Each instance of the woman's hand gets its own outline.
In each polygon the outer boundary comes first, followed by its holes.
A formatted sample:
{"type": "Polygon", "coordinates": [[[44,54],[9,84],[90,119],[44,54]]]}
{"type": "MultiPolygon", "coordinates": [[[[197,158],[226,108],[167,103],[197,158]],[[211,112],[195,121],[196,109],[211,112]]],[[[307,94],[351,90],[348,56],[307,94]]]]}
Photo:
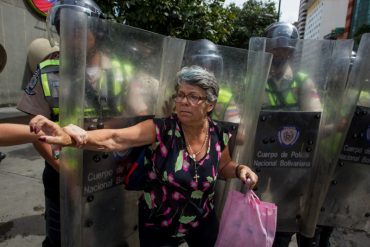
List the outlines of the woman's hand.
{"type": "Polygon", "coordinates": [[[247,166],[243,165],[239,165],[237,166],[236,167],[236,174],[237,178],[238,178],[250,188],[248,189],[253,189],[255,186],[258,180],[258,176],[247,166]]]}
{"type": "Polygon", "coordinates": [[[80,148],[81,147],[87,143],[87,131],[86,131],[78,126],[72,124],[66,125],[68,126],[63,127],[63,131],[69,135],[71,137],[72,137],[75,142],[76,147],[80,148]]]}
{"type": "Polygon", "coordinates": [[[30,131],[35,133],[36,134],[40,133],[41,130],[44,134],[39,137],[39,140],[46,143],[58,145],[63,146],[69,146],[74,144],[74,142],[70,135],[65,132],[59,125],[53,122],[45,117],[41,115],[38,115],[31,119],[31,120],[29,124],[30,126],[30,131]]]}

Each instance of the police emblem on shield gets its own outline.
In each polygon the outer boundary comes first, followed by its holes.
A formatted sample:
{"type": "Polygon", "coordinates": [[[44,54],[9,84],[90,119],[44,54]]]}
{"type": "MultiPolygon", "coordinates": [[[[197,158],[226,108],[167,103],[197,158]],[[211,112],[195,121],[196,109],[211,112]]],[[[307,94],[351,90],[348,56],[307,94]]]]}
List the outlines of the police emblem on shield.
{"type": "Polygon", "coordinates": [[[298,139],[300,135],[300,131],[297,127],[293,126],[284,126],[286,127],[282,127],[278,132],[278,140],[281,145],[286,146],[293,146],[296,142],[298,139]]]}

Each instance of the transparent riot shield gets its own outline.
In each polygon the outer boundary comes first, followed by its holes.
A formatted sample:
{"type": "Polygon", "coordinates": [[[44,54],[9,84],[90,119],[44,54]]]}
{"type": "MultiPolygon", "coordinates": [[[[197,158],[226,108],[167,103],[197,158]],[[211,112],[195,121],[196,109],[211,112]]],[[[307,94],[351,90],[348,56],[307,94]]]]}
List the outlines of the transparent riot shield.
{"type": "MultiPolygon", "coordinates": [[[[249,50],[247,60],[244,60],[247,66],[242,78],[240,86],[236,88],[237,93],[234,99],[239,118],[235,118],[233,113],[236,109],[231,106],[230,113],[226,110],[223,115],[223,123],[227,126],[231,126],[231,132],[233,135],[229,142],[229,150],[233,160],[240,164],[248,165],[252,164],[252,149],[255,130],[257,123],[259,111],[262,101],[262,96],[269,71],[272,57],[270,53],[258,52],[249,50]]],[[[220,218],[229,191],[234,190],[238,190],[245,191],[246,187],[241,183],[239,179],[233,179],[225,180],[221,178],[217,180],[216,189],[216,212],[220,218]]],[[[240,68],[241,61],[232,56],[228,56],[229,52],[227,49],[222,49],[230,65],[229,70],[225,70],[223,74],[226,88],[231,87],[235,87],[235,80],[232,68],[240,68]]],[[[257,39],[255,43],[261,43],[257,39]]]]}
{"type": "Polygon", "coordinates": [[[278,207],[278,213],[277,232],[299,232],[307,236],[312,236],[317,222],[317,216],[312,211],[318,212],[316,200],[321,192],[312,187],[324,185],[329,178],[329,174],[322,172],[330,169],[333,156],[340,150],[333,148],[334,137],[342,120],[339,116],[339,110],[332,99],[341,98],[346,89],[346,82],[352,46],[352,41],[303,40],[253,38],[249,49],[269,51],[273,54],[272,64],[266,85],[254,143],[253,166],[259,177],[257,191],[262,200],[274,202],[278,207]]]}
{"type": "Polygon", "coordinates": [[[369,216],[370,218],[370,165],[369,123],[370,89],[370,71],[367,59],[370,55],[370,35],[365,33],[362,37],[356,58],[354,61],[348,81],[348,86],[352,86],[353,90],[348,92],[346,96],[346,101],[350,101],[357,100],[357,105],[351,107],[344,105],[340,108],[351,112],[349,119],[350,126],[347,133],[339,144],[341,150],[338,162],[334,162],[331,172],[332,178],[328,181],[326,198],[320,212],[319,224],[329,226],[345,227],[350,229],[363,230],[370,234],[369,216]],[[363,88],[359,94],[359,88],[363,88]]]}
{"type": "Polygon", "coordinates": [[[175,86],[176,74],[181,68],[186,44],[186,40],[178,39],[174,38],[166,37],[164,42],[163,57],[162,61],[160,79],[161,83],[158,92],[158,99],[155,111],[157,117],[164,117],[168,116],[172,113],[173,107],[172,96],[175,91],[175,86]],[[176,50],[178,52],[172,52],[176,50]]]}
{"type": "MultiPolygon", "coordinates": [[[[129,126],[154,116],[158,102],[158,89],[163,87],[161,81],[166,82],[179,69],[182,59],[182,53],[178,51],[182,41],[168,38],[161,35],[95,18],[71,9],[61,9],[61,82],[60,109],[61,125],[73,123],[90,130],[106,128],[119,128],[129,126]]],[[[124,167],[122,161],[133,151],[105,153],[67,148],[63,150],[61,172],[61,200],[62,240],[63,246],[138,246],[137,221],[137,200],[142,192],[124,190],[124,167]]]]}

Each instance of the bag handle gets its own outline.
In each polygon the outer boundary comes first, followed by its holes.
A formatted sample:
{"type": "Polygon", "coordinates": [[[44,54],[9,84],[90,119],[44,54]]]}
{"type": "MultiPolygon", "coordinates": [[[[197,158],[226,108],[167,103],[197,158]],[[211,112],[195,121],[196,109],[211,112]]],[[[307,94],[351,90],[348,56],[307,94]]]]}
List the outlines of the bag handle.
{"type": "Polygon", "coordinates": [[[259,198],[253,190],[249,190],[245,193],[245,197],[249,198],[248,199],[248,202],[254,201],[255,203],[259,205],[261,204],[261,200],[259,198]]]}
{"type": "Polygon", "coordinates": [[[249,183],[250,183],[250,179],[248,177],[246,184],[245,182],[246,191],[245,196],[248,200],[249,203],[251,200],[255,201],[255,203],[259,205],[260,203],[261,205],[261,202],[259,198],[252,189],[248,189],[250,188],[249,183]]]}

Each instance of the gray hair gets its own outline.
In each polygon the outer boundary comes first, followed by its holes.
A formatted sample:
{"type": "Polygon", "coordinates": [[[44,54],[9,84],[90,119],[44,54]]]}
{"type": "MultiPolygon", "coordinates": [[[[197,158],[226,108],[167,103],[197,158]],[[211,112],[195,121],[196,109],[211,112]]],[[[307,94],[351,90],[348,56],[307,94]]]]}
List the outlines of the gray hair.
{"type": "Polygon", "coordinates": [[[176,91],[180,85],[184,83],[194,86],[197,86],[201,88],[206,91],[206,96],[208,101],[213,103],[217,101],[219,90],[219,86],[214,74],[198,66],[194,65],[189,67],[183,67],[177,74],[177,80],[176,91]]]}

